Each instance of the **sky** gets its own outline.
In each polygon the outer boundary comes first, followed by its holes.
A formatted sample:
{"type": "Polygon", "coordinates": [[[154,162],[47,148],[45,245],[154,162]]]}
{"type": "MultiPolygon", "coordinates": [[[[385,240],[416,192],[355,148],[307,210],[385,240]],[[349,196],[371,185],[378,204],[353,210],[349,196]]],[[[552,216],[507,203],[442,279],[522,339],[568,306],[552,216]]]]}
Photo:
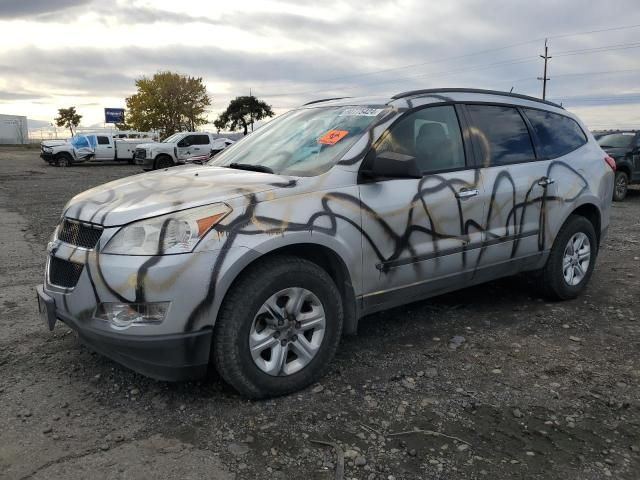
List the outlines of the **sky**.
{"type": "Polygon", "coordinates": [[[612,0],[592,3],[582,0],[373,0],[363,1],[249,0],[239,1],[199,0],[0,0],[0,113],[28,116],[31,128],[48,126],[61,107],[76,106],[85,127],[102,125],[104,107],[125,107],[125,98],[135,92],[135,79],[168,70],[202,78],[213,101],[207,115],[211,123],[234,96],[253,94],[271,104],[277,115],[313,99],[341,96],[389,95],[418,88],[455,87],[485,88],[541,96],[544,39],[548,37],[549,55],[547,98],[578,114],[591,129],[640,127],[640,6],[637,0],[612,0]]]}

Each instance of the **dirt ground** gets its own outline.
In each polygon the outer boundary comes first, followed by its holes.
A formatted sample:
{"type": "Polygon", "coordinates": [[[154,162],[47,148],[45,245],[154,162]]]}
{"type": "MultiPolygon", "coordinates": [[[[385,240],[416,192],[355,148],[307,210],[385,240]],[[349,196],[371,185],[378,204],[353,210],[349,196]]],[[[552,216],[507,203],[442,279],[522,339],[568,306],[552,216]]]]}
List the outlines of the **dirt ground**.
{"type": "Polygon", "coordinates": [[[625,202],[614,205],[612,225],[587,292],[574,302],[548,303],[537,296],[523,278],[510,278],[370,316],[360,322],[358,336],[344,339],[329,374],[317,385],[287,397],[257,402],[245,401],[213,375],[200,382],[171,384],[147,379],[81,347],[72,332],[60,322],[51,334],[38,319],[34,287],[42,280],[46,243],[67,200],[78,192],[110,180],[139,173],[138,167],[120,164],[75,166],[65,169],[46,166],[35,150],[5,149],[0,149],[0,478],[98,478],[337,479],[338,450],[344,454],[344,479],[491,479],[514,478],[564,479],[640,479],[640,190],[633,190],[625,202]],[[333,442],[338,449],[312,441],[333,442]]]}

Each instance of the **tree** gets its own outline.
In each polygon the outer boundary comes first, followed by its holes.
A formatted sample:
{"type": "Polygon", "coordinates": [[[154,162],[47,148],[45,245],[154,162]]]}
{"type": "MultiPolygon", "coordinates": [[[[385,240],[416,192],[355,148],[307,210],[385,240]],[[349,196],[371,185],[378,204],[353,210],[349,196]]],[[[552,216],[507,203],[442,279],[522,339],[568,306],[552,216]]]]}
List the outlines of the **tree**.
{"type": "Polygon", "coordinates": [[[205,112],[212,100],[208,95],[205,87],[202,78],[190,77],[168,71],[156,73],[152,78],[143,77],[135,81],[138,92],[126,99],[127,111],[126,124],[135,129],[143,131],[159,130],[165,137],[182,130],[194,131],[196,127],[208,122],[205,112]]]}
{"type": "Polygon", "coordinates": [[[250,124],[253,129],[253,122],[274,116],[271,106],[253,96],[239,96],[232,100],[227,108],[218,118],[214,123],[215,126],[218,130],[226,128],[232,131],[238,130],[241,127],[245,136],[248,132],[248,127],[250,124]]]}
{"type": "Polygon", "coordinates": [[[80,123],[82,116],[77,113],[75,106],[67,108],[62,108],[58,109],[58,116],[54,119],[58,127],[70,128],[72,137],[74,134],[73,128],[77,128],[80,123]]]}

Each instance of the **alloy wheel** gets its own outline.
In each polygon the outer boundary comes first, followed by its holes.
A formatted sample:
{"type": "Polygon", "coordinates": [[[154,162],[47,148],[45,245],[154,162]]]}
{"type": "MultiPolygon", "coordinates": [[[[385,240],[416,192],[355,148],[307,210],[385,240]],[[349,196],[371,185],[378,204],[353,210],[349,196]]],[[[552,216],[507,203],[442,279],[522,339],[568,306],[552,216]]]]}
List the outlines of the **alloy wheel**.
{"type": "Polygon", "coordinates": [[[563,275],[566,283],[571,286],[576,286],[583,280],[587,273],[589,267],[591,256],[591,247],[589,239],[585,233],[581,232],[576,232],[569,240],[564,250],[563,263],[563,275]]]}
{"type": "Polygon", "coordinates": [[[326,320],[324,307],[317,296],[307,289],[299,287],[292,287],[277,292],[266,300],[254,318],[249,333],[249,348],[254,362],[259,369],[272,376],[288,376],[300,371],[310,363],[319,351],[325,334],[326,320]]]}

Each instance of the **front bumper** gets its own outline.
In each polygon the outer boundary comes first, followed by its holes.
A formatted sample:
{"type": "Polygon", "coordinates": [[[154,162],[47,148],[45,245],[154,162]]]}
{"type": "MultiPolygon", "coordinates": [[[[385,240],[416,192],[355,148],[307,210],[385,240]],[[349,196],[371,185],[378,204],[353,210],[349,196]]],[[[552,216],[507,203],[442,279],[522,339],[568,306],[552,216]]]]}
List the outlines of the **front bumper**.
{"type": "Polygon", "coordinates": [[[200,378],[205,375],[208,367],[210,348],[212,337],[212,328],[206,328],[195,332],[167,335],[125,335],[91,328],[78,322],[68,315],[63,314],[55,305],[55,300],[45,292],[43,286],[36,287],[40,305],[48,304],[50,314],[44,313],[44,317],[51,330],[56,319],[61,320],[76,332],[81,342],[91,349],[137,372],[155,379],[167,381],[180,381],[200,378]]]}
{"type": "Polygon", "coordinates": [[[141,158],[135,157],[135,163],[140,166],[145,170],[152,170],[154,167],[154,159],[152,158],[141,158]]]}
{"type": "Polygon", "coordinates": [[[54,161],[54,155],[51,153],[49,153],[41,151],[40,157],[45,161],[50,163],[54,161]]]}

